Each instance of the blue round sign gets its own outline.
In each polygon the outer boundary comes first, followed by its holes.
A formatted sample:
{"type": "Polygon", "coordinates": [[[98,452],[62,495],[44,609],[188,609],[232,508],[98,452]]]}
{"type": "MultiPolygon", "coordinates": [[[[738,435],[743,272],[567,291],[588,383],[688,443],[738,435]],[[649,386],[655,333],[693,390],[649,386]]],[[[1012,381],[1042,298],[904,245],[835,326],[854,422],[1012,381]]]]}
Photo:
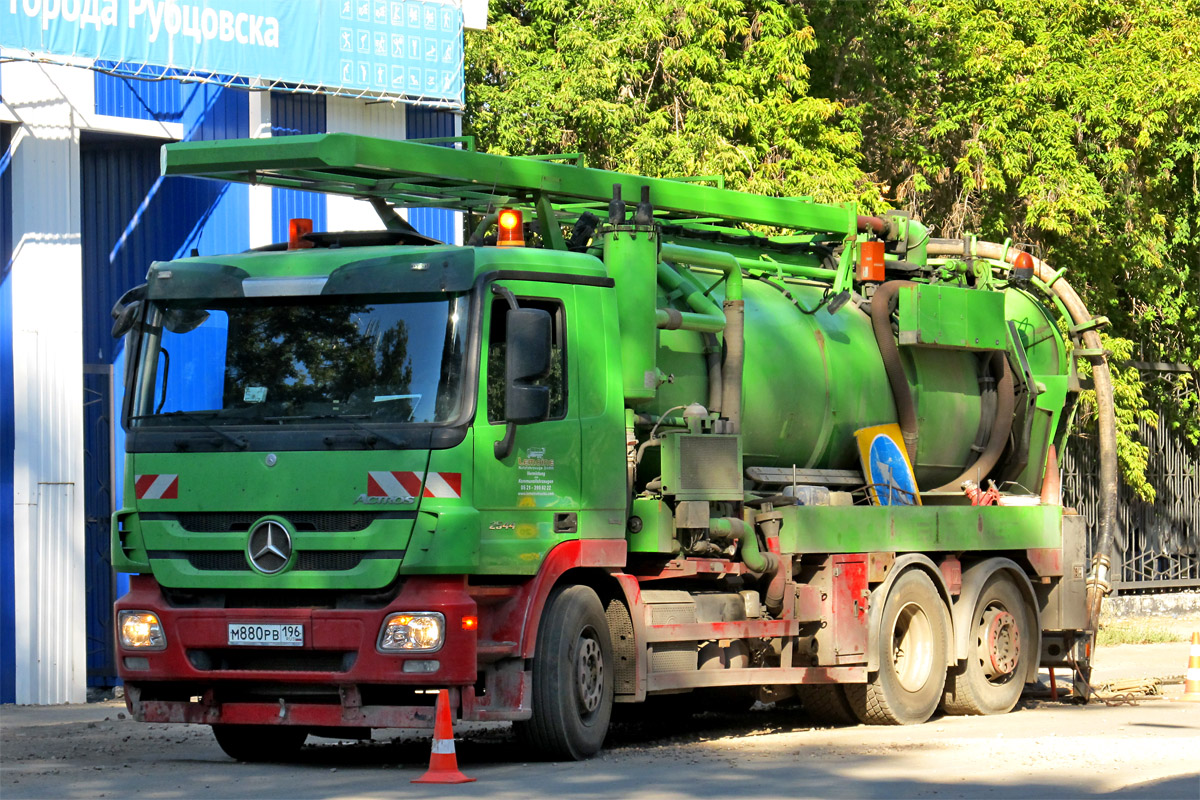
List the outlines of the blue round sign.
{"type": "Polygon", "coordinates": [[[868,451],[869,476],[880,505],[912,505],[916,504],[917,488],[916,483],[910,467],[903,453],[895,440],[884,434],[874,436],[868,451]]]}

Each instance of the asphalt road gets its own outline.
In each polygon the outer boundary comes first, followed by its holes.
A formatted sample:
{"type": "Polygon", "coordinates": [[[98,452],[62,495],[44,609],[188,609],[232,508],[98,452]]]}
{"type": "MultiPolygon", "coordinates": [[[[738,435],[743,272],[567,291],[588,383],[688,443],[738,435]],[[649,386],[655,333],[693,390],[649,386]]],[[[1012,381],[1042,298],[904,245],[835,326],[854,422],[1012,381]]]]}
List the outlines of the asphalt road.
{"type": "MultiPolygon", "coordinates": [[[[412,785],[428,764],[428,734],[350,745],[311,738],[296,764],[254,765],[233,762],[218,749],[207,728],[140,724],[124,718],[121,703],[44,708],[7,706],[0,710],[0,792],[5,800],[28,798],[413,798],[652,798],[656,799],[818,797],[875,798],[1059,798],[1101,796],[1128,798],[1200,798],[1200,703],[1177,702],[1182,686],[1173,684],[1165,697],[1139,700],[1136,705],[1066,705],[1026,699],[1012,715],[983,718],[936,718],[924,726],[814,728],[799,710],[765,709],[738,715],[709,715],[616,725],[601,756],[583,763],[532,763],[505,726],[483,726],[457,731],[459,767],[479,782],[457,786],[412,785]]],[[[1160,665],[1160,672],[1180,674],[1186,661],[1174,665],[1180,646],[1158,645],[1129,652],[1131,665],[1160,665]]]]}

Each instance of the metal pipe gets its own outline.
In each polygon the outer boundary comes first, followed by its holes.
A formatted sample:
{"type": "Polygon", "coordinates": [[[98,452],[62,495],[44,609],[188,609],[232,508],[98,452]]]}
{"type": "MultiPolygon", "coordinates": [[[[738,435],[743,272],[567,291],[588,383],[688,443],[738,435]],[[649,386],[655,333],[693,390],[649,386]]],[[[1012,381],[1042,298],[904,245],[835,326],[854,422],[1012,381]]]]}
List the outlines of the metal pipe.
{"type": "MultiPolygon", "coordinates": [[[[1110,369],[1105,355],[1093,360],[1093,378],[1097,400],[1100,455],[1100,484],[1098,518],[1098,531],[1088,585],[1089,624],[1093,631],[1097,629],[1101,602],[1110,589],[1108,578],[1109,554],[1113,545],[1116,527],[1117,476],[1115,407],[1110,369]]],[[[1038,258],[1025,254],[1031,259],[1036,277],[1049,286],[1050,290],[1062,303],[1076,325],[1083,325],[1092,321],[1092,316],[1075,290],[1052,269],[1038,258]]],[[[976,241],[973,254],[983,258],[1014,263],[1021,251],[995,243],[976,241]]],[[[960,256],[965,252],[963,240],[941,240],[929,241],[928,250],[929,255],[960,256]]],[[[1102,352],[1103,346],[1097,329],[1091,328],[1081,333],[1085,348],[1102,352]]]]}
{"type": "Polygon", "coordinates": [[[916,285],[910,281],[893,280],[885,282],[879,286],[871,300],[871,318],[873,330],[893,395],[899,424],[907,453],[914,470],[917,465],[918,426],[914,400],[900,357],[897,343],[892,332],[891,319],[891,304],[901,288],[916,285]]]}
{"type": "Polygon", "coordinates": [[[664,244],[661,248],[662,260],[718,269],[725,275],[725,296],[723,307],[726,323],[724,331],[725,339],[725,358],[722,371],[723,387],[721,409],[728,422],[732,433],[740,433],[740,427],[744,355],[744,309],[742,273],[741,266],[735,257],[726,252],[705,250],[673,244],[664,244]]]}
{"type": "Polygon", "coordinates": [[[790,277],[806,278],[824,282],[831,282],[837,277],[837,270],[819,267],[791,264],[783,262],[759,260],[738,257],[737,261],[742,268],[749,271],[762,272],[772,272],[777,271],[790,277]]]}
{"type": "Polygon", "coordinates": [[[888,230],[888,225],[887,221],[880,217],[864,215],[857,215],[857,225],[859,231],[870,231],[879,236],[885,236],[888,230]]]}
{"type": "MultiPolygon", "coordinates": [[[[709,388],[708,410],[720,413],[722,406],[722,372],[719,346],[715,334],[724,330],[726,322],[724,313],[711,298],[706,295],[696,279],[689,274],[681,273],[669,264],[658,262],[658,282],[669,292],[680,292],[686,302],[700,318],[693,320],[688,320],[689,324],[683,324],[683,314],[681,314],[681,323],[677,327],[701,332],[703,337],[709,388]]],[[[656,313],[656,327],[670,329],[670,325],[663,326],[660,313],[656,313]]],[[[667,311],[660,308],[659,312],[667,311]]]]}
{"type": "Polygon", "coordinates": [[[668,308],[664,309],[656,309],[655,316],[656,328],[666,330],[675,330],[680,329],[708,333],[717,333],[723,331],[726,325],[724,317],[716,318],[706,315],[689,312],[681,312],[675,309],[668,308]]]}
{"type": "Polygon", "coordinates": [[[752,527],[742,519],[731,517],[713,518],[709,520],[709,534],[716,538],[736,541],[740,544],[739,551],[743,562],[751,572],[761,575],[778,569],[779,559],[774,553],[760,551],[756,535],[752,527]]]}
{"type": "Polygon", "coordinates": [[[742,281],[741,270],[737,260],[732,254],[721,251],[696,248],[669,243],[664,243],[661,247],[661,258],[667,262],[675,262],[721,270],[726,278],[726,300],[742,300],[742,281]]]}
{"type": "Polygon", "coordinates": [[[671,416],[669,415],[657,416],[645,413],[637,413],[634,419],[637,426],[645,428],[651,428],[657,426],[662,426],[680,428],[687,428],[687,421],[681,416],[671,416]]]}
{"type": "Polygon", "coordinates": [[[499,210],[491,210],[481,218],[471,235],[465,243],[465,246],[481,246],[488,230],[497,221],[499,214],[499,210]]]}
{"type": "Polygon", "coordinates": [[[679,292],[683,299],[692,310],[698,314],[719,319],[724,326],[724,316],[721,310],[713,300],[705,294],[702,288],[695,279],[688,275],[682,274],[669,264],[661,262],[657,265],[658,282],[669,292],[679,292]]]}

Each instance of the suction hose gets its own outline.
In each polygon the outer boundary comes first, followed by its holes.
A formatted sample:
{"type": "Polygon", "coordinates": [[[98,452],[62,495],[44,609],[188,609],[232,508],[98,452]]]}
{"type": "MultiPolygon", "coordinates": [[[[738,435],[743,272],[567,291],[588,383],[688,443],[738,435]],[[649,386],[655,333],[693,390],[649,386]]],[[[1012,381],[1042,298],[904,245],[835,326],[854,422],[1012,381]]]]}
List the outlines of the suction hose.
{"type": "MultiPolygon", "coordinates": [[[[1099,531],[1094,545],[1091,572],[1087,581],[1087,589],[1090,630],[1097,630],[1102,598],[1111,590],[1108,573],[1116,526],[1117,473],[1115,409],[1110,369],[1106,358],[1102,356],[1093,360],[1093,378],[1097,399],[1100,460],[1099,472],[1100,484],[1097,526],[1099,531]]],[[[1013,263],[1022,255],[1030,259],[1036,277],[1044,283],[1063,304],[1076,326],[1092,322],[1093,318],[1074,289],[1041,260],[1026,253],[993,242],[973,242],[974,254],[979,257],[1013,263]]],[[[932,239],[928,245],[928,255],[961,256],[964,252],[964,241],[955,239],[932,239]]],[[[1093,327],[1081,333],[1085,348],[1099,352],[1103,351],[1099,333],[1093,327]]]]}
{"type": "Polygon", "coordinates": [[[932,491],[939,492],[960,491],[963,481],[970,479],[978,481],[995,467],[1008,442],[1016,406],[1015,381],[1007,359],[1004,353],[997,352],[991,357],[993,374],[1000,373],[997,389],[996,412],[987,444],[977,460],[957,477],[932,491]]]}
{"type": "Polygon", "coordinates": [[[915,405],[907,377],[903,369],[897,344],[892,331],[891,320],[892,307],[900,288],[917,285],[910,281],[895,280],[882,283],[871,298],[871,321],[878,348],[882,357],[896,407],[899,425],[910,462],[916,467],[917,459],[918,427],[915,405]]]}

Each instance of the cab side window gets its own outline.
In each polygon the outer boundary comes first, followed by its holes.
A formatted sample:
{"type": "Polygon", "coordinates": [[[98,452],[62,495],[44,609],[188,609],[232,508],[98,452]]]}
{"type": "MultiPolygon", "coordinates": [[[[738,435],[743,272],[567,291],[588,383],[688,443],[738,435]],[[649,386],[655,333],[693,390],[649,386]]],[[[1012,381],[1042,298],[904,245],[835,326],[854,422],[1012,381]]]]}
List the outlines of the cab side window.
{"type": "MultiPolygon", "coordinates": [[[[563,305],[560,301],[519,298],[521,308],[546,310],[552,317],[551,367],[548,375],[535,383],[550,387],[550,409],[548,419],[561,419],[566,416],[567,402],[567,385],[565,347],[565,321],[563,305]]],[[[493,302],[488,342],[487,365],[487,410],[489,422],[497,423],[505,421],[505,379],[506,323],[509,306],[506,300],[498,299],[493,302]]]]}

